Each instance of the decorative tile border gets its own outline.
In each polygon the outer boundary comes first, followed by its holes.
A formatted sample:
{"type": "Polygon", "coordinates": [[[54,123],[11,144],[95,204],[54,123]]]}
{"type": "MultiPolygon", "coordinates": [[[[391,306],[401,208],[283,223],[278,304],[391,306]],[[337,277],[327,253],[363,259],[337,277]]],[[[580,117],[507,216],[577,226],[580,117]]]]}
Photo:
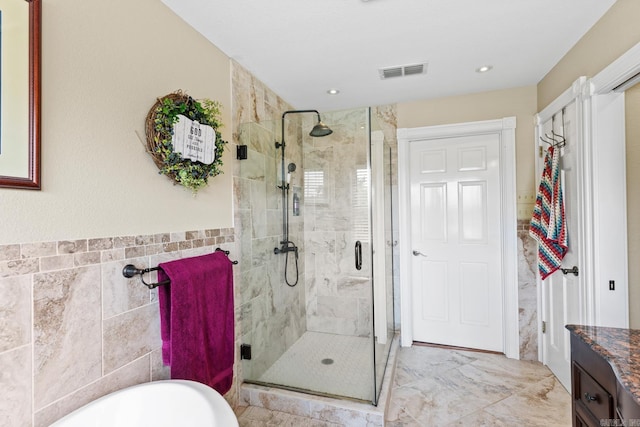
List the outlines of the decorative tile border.
{"type": "Polygon", "coordinates": [[[95,264],[123,259],[140,257],[217,245],[235,242],[233,228],[226,228],[150,235],[126,236],[45,242],[16,244],[0,245],[0,278],[95,264]]]}

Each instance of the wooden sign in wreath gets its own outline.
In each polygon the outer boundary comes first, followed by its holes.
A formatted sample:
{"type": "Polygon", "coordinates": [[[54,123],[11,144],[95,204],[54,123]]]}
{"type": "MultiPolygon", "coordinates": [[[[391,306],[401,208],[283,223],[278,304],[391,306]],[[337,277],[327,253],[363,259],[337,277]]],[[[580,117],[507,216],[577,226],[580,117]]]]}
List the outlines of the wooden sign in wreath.
{"type": "Polygon", "coordinates": [[[159,169],[159,173],[165,175],[178,184],[190,189],[195,193],[208,184],[208,179],[221,173],[223,148],[227,141],[222,140],[219,130],[223,125],[220,120],[221,103],[207,99],[197,101],[180,90],[158,99],[147,115],[146,122],[146,130],[147,150],[159,169]]]}

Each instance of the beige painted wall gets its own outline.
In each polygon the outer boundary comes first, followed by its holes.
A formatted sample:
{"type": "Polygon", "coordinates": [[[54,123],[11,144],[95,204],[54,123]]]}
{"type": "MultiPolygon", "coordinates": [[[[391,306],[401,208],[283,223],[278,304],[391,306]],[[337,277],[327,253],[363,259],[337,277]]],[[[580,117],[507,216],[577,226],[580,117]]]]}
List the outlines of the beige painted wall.
{"type": "Polygon", "coordinates": [[[608,11],[558,63],[544,78],[538,85],[538,110],[540,111],[567,89],[580,76],[592,77],[640,41],[640,26],[638,22],[640,15],[640,0],[618,0],[608,11]]]}
{"type": "Polygon", "coordinates": [[[151,234],[158,232],[194,230],[232,226],[232,174],[230,149],[224,154],[224,173],[210,180],[211,185],[194,196],[188,191],[161,176],[142,144],[145,117],[157,98],[180,88],[196,98],[211,98],[223,103],[223,138],[231,139],[231,91],[229,59],[157,0],[112,0],[104,2],[76,0],[43,0],[42,129],[42,191],[0,189],[0,244],[108,236],[151,234]]]}
{"type": "Polygon", "coordinates": [[[640,254],[640,189],[638,185],[640,181],[640,120],[640,83],[625,92],[626,150],[627,196],[627,211],[629,275],[629,302],[630,328],[640,328],[640,310],[636,309],[640,299],[640,254]]]}
{"type": "Polygon", "coordinates": [[[516,173],[518,204],[518,219],[529,219],[535,199],[535,186],[536,178],[534,172],[534,116],[536,112],[536,86],[518,88],[467,95],[397,104],[397,112],[398,128],[407,128],[497,119],[510,116],[515,116],[517,120],[516,135],[516,173]]]}

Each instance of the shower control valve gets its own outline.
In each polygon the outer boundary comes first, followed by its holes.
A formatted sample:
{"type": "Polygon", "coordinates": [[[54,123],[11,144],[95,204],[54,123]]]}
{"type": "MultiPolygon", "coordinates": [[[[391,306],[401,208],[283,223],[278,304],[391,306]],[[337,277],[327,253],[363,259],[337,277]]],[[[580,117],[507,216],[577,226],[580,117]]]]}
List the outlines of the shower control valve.
{"type": "Polygon", "coordinates": [[[295,252],[297,257],[298,249],[298,247],[296,246],[292,246],[284,245],[280,248],[274,248],[274,254],[277,254],[291,252],[295,252]]]}

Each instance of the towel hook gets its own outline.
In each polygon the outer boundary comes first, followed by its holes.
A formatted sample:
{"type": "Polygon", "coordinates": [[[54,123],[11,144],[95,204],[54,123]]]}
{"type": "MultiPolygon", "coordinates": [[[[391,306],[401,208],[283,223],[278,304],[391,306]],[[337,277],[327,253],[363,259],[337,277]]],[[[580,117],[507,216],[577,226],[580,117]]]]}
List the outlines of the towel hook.
{"type": "Polygon", "coordinates": [[[565,146],[566,144],[566,138],[564,137],[565,131],[565,111],[566,107],[561,108],[561,131],[562,135],[555,134],[555,133],[552,128],[552,134],[556,135],[558,137],[562,139],[559,143],[559,147],[561,148],[565,146]]]}
{"type": "MultiPolygon", "coordinates": [[[[555,132],[554,127],[555,129],[555,115],[551,118],[552,124],[551,135],[545,132],[544,136],[540,136],[540,140],[545,143],[555,148],[563,148],[566,144],[566,138],[562,135],[555,132]]],[[[561,111],[562,117],[562,132],[564,135],[564,107],[561,111]]]]}
{"type": "Polygon", "coordinates": [[[552,137],[547,134],[544,134],[546,135],[540,137],[540,140],[545,143],[551,146],[554,146],[556,142],[552,138],[552,137]],[[544,138],[546,137],[547,139],[544,138]]]}
{"type": "Polygon", "coordinates": [[[561,148],[565,146],[566,145],[566,141],[565,137],[559,134],[556,134],[552,129],[553,141],[555,141],[555,146],[561,148]],[[560,139],[556,139],[556,137],[558,138],[560,139]]]}

